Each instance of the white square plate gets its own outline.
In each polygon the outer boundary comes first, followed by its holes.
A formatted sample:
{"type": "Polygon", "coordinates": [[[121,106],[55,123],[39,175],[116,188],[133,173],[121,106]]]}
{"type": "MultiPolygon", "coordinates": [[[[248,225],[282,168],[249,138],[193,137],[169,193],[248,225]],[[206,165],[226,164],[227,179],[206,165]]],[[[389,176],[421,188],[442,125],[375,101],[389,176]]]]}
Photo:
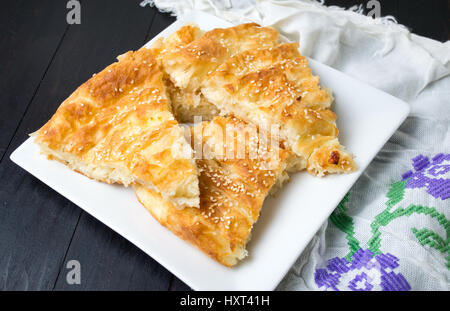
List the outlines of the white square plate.
{"type": "MultiPolygon", "coordinates": [[[[253,237],[248,247],[249,257],[232,269],[220,265],[189,244],[181,240],[159,224],[138,202],[131,188],[109,185],[93,181],[88,178],[74,172],[56,161],[50,161],[40,154],[37,146],[29,139],[10,156],[13,161],[39,179],[133,243],[160,263],[195,290],[273,290],[281,280],[317,231],[375,156],[408,115],[410,106],[400,100],[349,77],[323,64],[310,59],[310,65],[314,73],[321,77],[321,84],[332,89],[336,99],[333,109],[339,117],[340,141],[355,155],[359,170],[354,174],[329,176],[325,178],[315,178],[303,172],[293,175],[291,180],[277,196],[266,200],[260,218],[253,231],[253,237]]],[[[220,27],[229,27],[229,23],[211,15],[199,12],[192,12],[174,23],[153,39],[150,43],[160,36],[167,36],[186,23],[195,22],[204,30],[220,27]]]]}

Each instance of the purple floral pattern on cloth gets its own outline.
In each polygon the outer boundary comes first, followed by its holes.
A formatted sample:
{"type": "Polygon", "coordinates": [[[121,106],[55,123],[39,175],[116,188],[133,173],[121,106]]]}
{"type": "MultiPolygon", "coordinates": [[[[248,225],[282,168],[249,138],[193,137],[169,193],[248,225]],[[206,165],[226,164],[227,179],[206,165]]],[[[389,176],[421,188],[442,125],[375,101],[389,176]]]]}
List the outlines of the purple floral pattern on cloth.
{"type": "Polygon", "coordinates": [[[315,281],[320,289],[340,291],[342,289],[349,289],[355,291],[369,291],[377,288],[386,291],[407,291],[412,289],[402,274],[394,271],[399,265],[398,263],[399,259],[391,254],[380,254],[374,257],[372,251],[360,249],[353,256],[350,262],[345,258],[334,258],[329,260],[326,269],[317,269],[315,273],[315,281]]]}
{"type": "Polygon", "coordinates": [[[415,188],[422,188],[426,187],[429,194],[436,198],[439,198],[443,200],[450,198],[450,175],[450,154],[438,154],[430,161],[428,157],[420,155],[412,159],[414,170],[411,170],[402,175],[403,180],[407,181],[406,188],[414,189],[415,188]]]}
{"type": "MultiPolygon", "coordinates": [[[[361,243],[355,238],[354,219],[347,214],[348,209],[349,195],[348,193],[330,217],[330,221],[339,229],[345,233],[350,252],[346,257],[341,258],[337,257],[328,260],[326,268],[317,268],[314,276],[316,284],[320,289],[329,290],[342,290],[365,291],[377,290],[390,291],[406,291],[412,289],[403,275],[397,271],[399,267],[399,259],[391,254],[380,251],[381,239],[380,228],[389,224],[392,220],[402,217],[406,217],[414,213],[436,218],[448,233],[448,227],[449,223],[444,214],[440,214],[432,207],[412,204],[405,208],[398,204],[403,201],[405,194],[405,189],[426,189],[427,193],[437,199],[445,200],[450,198],[450,154],[441,153],[431,158],[420,154],[411,160],[413,168],[402,175],[402,181],[392,184],[387,196],[386,208],[379,214],[375,218],[371,225],[372,237],[368,241],[368,249],[361,248],[361,243]]],[[[411,228],[421,244],[438,250],[442,253],[448,253],[447,266],[450,270],[450,255],[448,239],[442,238],[436,233],[428,229],[419,231],[415,228],[411,228]],[[433,236],[439,243],[431,243],[429,236],[433,236]],[[429,235],[417,235],[418,232],[425,232],[429,235]]]]}

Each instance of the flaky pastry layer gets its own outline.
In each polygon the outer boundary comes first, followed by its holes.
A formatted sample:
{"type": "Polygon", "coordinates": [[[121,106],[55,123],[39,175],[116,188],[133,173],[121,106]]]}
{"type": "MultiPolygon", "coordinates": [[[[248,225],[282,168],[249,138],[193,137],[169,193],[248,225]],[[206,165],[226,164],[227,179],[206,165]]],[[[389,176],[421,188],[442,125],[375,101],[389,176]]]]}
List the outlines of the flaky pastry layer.
{"type": "Polygon", "coordinates": [[[199,177],[200,195],[200,208],[187,208],[179,210],[155,192],[136,185],[135,191],[139,200],[160,223],[184,240],[192,244],[223,265],[231,267],[247,255],[245,248],[250,238],[252,228],[258,219],[264,200],[274,186],[287,180],[287,162],[290,152],[277,147],[267,146],[258,135],[250,137],[246,129],[248,125],[235,118],[227,118],[217,117],[209,122],[204,122],[192,129],[192,140],[193,148],[198,149],[194,140],[204,148],[205,157],[196,160],[200,173],[199,177]],[[240,158],[231,159],[226,157],[226,152],[222,149],[227,143],[237,146],[243,146],[243,151],[239,156],[235,148],[235,156],[240,158]],[[226,133],[234,133],[227,139],[226,133]]]}
{"type": "Polygon", "coordinates": [[[66,164],[73,169],[99,181],[128,185],[138,183],[161,194],[164,198],[169,200],[179,208],[186,206],[194,207],[199,205],[199,195],[197,171],[192,155],[192,149],[185,140],[183,131],[173,116],[163,80],[163,75],[151,51],[144,48],[135,52],[129,52],[119,57],[119,61],[109,66],[82,85],[67,99],[62,103],[49,122],[34,134],[36,143],[41,147],[42,152],[66,164]]]}

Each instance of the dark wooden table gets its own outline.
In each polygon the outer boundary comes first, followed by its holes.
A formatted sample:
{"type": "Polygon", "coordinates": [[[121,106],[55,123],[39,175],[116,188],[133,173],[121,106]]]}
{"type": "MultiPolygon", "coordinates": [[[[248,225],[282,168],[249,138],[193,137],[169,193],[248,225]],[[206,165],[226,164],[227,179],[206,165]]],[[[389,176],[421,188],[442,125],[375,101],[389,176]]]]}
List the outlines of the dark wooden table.
{"type": "MultiPolygon", "coordinates": [[[[26,138],[48,120],[60,103],[79,85],[107,65],[115,61],[115,57],[124,52],[138,48],[174,21],[173,17],[160,13],[154,8],[140,8],[138,0],[81,0],[81,25],[68,25],[66,21],[66,0],[17,0],[4,2],[0,11],[0,189],[0,290],[188,290],[189,288],[151,258],[123,238],[11,162],[9,156],[26,138]],[[78,260],[81,264],[81,285],[68,285],[66,281],[67,270],[66,265],[69,260],[78,260]]],[[[419,1],[400,0],[396,1],[382,1],[382,15],[391,14],[420,34],[444,41],[448,39],[448,1],[428,0],[419,1]]],[[[330,3],[346,6],[366,1],[326,1],[330,3]]]]}

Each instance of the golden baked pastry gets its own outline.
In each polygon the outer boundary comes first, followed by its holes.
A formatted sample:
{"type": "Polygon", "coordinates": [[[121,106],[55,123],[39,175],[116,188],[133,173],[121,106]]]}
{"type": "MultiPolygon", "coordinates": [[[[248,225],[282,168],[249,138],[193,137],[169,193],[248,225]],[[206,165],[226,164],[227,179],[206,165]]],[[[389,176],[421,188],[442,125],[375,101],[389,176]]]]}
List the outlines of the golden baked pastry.
{"type": "MultiPolygon", "coordinates": [[[[170,77],[166,74],[164,80],[166,84],[169,96],[171,100],[172,108],[174,115],[179,122],[188,123],[193,123],[196,116],[202,116],[203,120],[210,120],[219,114],[219,111],[217,107],[206,100],[199,90],[194,91],[190,91],[177,87],[171,82],[170,77]]],[[[196,25],[187,25],[182,27],[177,31],[166,38],[159,38],[156,42],[152,44],[151,48],[161,67],[163,67],[163,58],[168,52],[172,53],[179,52],[181,48],[187,45],[193,41],[201,37],[203,33],[196,25]]]]}
{"type": "Polygon", "coordinates": [[[269,129],[273,126],[279,127],[284,146],[293,150],[299,156],[295,159],[298,171],[306,168],[311,174],[322,176],[331,173],[351,172],[357,169],[352,156],[339,144],[336,123],[336,115],[329,109],[333,100],[332,95],[319,86],[319,77],[313,76],[306,59],[298,53],[298,43],[278,44],[278,33],[270,27],[261,27],[256,24],[243,24],[234,27],[218,29],[203,33],[198,27],[191,25],[183,27],[177,32],[156,44],[157,53],[170,85],[169,90],[176,116],[183,122],[192,122],[194,117],[199,115],[208,120],[219,113],[222,115],[233,114],[264,129],[269,129]]]}
{"type": "Polygon", "coordinates": [[[244,24],[229,28],[218,28],[207,32],[190,42],[190,39],[196,38],[199,34],[194,28],[186,28],[168,41],[173,42],[183,42],[183,44],[179,44],[177,48],[165,48],[161,53],[161,58],[164,71],[166,72],[176,87],[188,92],[194,92],[199,89],[208,73],[216,68],[230,57],[244,51],[272,47],[277,44],[278,34],[273,28],[267,27],[262,27],[254,23],[244,24]]]}
{"type": "Polygon", "coordinates": [[[172,114],[163,79],[163,75],[150,49],[143,48],[135,52],[129,52],[118,57],[119,61],[109,66],[82,85],[67,99],[62,103],[49,122],[34,134],[36,143],[41,147],[42,152],[90,178],[109,183],[120,183],[126,186],[137,182],[145,188],[155,190],[178,208],[199,206],[198,174],[190,146],[184,138],[184,132],[172,114]]]}
{"type": "Polygon", "coordinates": [[[259,216],[264,200],[273,186],[282,184],[288,177],[286,173],[290,152],[268,143],[263,143],[264,136],[260,138],[257,131],[255,136],[251,133],[257,129],[243,122],[231,117],[216,117],[212,121],[199,124],[193,130],[193,148],[197,150],[196,142],[204,149],[202,159],[198,159],[200,195],[200,208],[186,208],[178,211],[169,201],[163,199],[158,193],[138,185],[134,187],[139,200],[159,222],[181,238],[192,244],[223,265],[231,267],[246,256],[246,244],[250,238],[252,228],[259,216]],[[235,145],[234,155],[231,159],[229,150],[226,145],[235,145]]]}
{"type": "Polygon", "coordinates": [[[231,56],[242,51],[273,46],[277,43],[278,34],[274,29],[253,24],[243,24],[238,26],[224,29],[215,29],[205,33],[194,25],[186,25],[165,39],[161,38],[154,43],[151,47],[166,75],[166,79],[174,113],[179,121],[192,123],[195,116],[202,116],[204,120],[210,120],[219,113],[219,109],[204,98],[200,91],[200,86],[207,73],[213,70],[231,56]]]}
{"type": "Polygon", "coordinates": [[[170,80],[166,80],[166,84],[169,96],[171,101],[173,114],[179,122],[184,123],[195,123],[195,117],[201,116],[203,121],[207,121],[212,120],[215,116],[219,115],[220,111],[217,107],[205,99],[205,97],[199,92],[186,92],[179,88],[174,86],[170,80]]]}
{"type": "Polygon", "coordinates": [[[278,44],[278,34],[274,29],[253,24],[243,24],[233,27],[204,32],[194,25],[187,25],[165,39],[157,40],[149,50],[145,48],[119,56],[118,62],[111,65],[78,88],[59,108],[51,120],[33,135],[42,152],[90,178],[109,183],[132,184],[139,200],[160,223],[225,266],[231,267],[246,256],[245,248],[266,196],[282,186],[289,178],[287,172],[305,169],[316,175],[354,171],[356,167],[352,157],[339,143],[336,116],[330,109],[333,99],[331,94],[319,86],[319,78],[313,75],[305,58],[298,53],[298,44],[278,44]],[[184,138],[185,134],[178,122],[192,122],[195,115],[210,120],[190,128],[191,144],[184,138]]]}
{"type": "Polygon", "coordinates": [[[160,37],[152,44],[150,48],[158,62],[162,65],[162,57],[169,52],[173,52],[178,51],[182,47],[201,37],[204,32],[197,26],[193,24],[189,24],[182,27],[178,30],[166,38],[160,37]]]}
{"type": "Polygon", "coordinates": [[[336,116],[329,108],[333,99],[329,92],[319,87],[319,77],[313,76],[306,59],[298,53],[298,43],[289,43],[263,49],[254,49],[242,52],[231,57],[213,71],[209,72],[202,82],[201,91],[208,101],[214,104],[220,109],[222,114],[233,114],[264,129],[279,128],[281,138],[286,146],[291,149],[299,158],[298,170],[306,168],[312,174],[322,176],[326,174],[354,171],[356,167],[352,156],[337,142],[338,130],[336,126],[336,116]]]}

